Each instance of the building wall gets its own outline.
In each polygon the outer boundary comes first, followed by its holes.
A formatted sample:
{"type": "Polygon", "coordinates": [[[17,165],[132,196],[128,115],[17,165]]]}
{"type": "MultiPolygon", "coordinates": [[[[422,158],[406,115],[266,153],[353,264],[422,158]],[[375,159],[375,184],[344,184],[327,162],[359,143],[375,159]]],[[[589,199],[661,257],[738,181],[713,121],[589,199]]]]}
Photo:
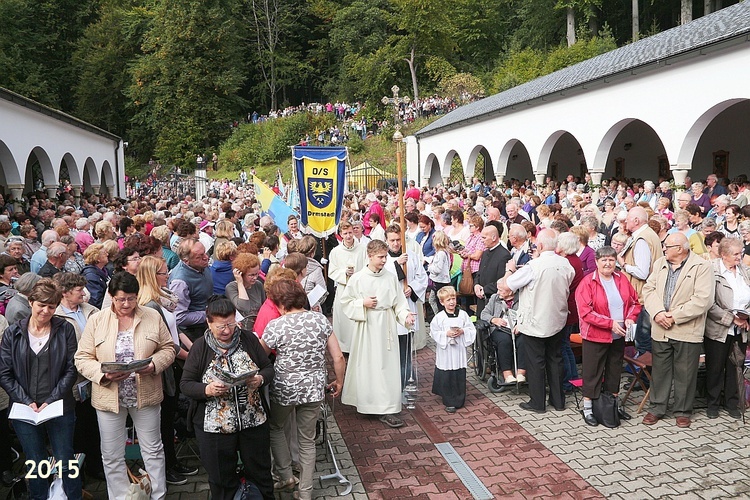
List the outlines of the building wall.
{"type": "MultiPolygon", "coordinates": [[[[121,141],[102,136],[4,99],[0,99],[0,163],[2,163],[2,180],[5,187],[27,183],[27,170],[33,162],[32,151],[42,167],[45,185],[56,185],[59,181],[61,163],[65,157],[72,185],[90,184],[94,186],[114,186],[117,181],[124,194],[124,154],[121,141]],[[115,165],[119,165],[119,172],[116,171],[115,165]]],[[[25,186],[26,191],[32,186],[25,186]]]]}
{"type": "MultiPolygon", "coordinates": [[[[581,160],[585,161],[589,171],[609,173],[624,144],[629,142],[635,145],[627,153],[625,174],[629,177],[657,178],[658,173],[653,158],[661,143],[672,170],[693,169],[693,157],[697,147],[696,175],[706,176],[705,151],[711,152],[721,142],[731,145],[730,176],[740,173],[739,165],[748,165],[750,142],[741,143],[727,138],[747,136],[748,113],[729,110],[741,126],[720,119],[703,135],[704,130],[720,112],[732,104],[750,98],[750,43],[722,47],[714,46],[704,55],[691,54],[643,70],[641,74],[613,76],[606,82],[592,82],[583,89],[573,89],[562,95],[547,96],[544,101],[522,104],[491,119],[480,121],[419,138],[420,155],[412,155],[408,162],[408,176],[425,183],[424,163],[419,168],[413,160],[417,156],[423,160],[433,153],[441,163],[442,175],[447,175],[450,164],[445,164],[449,151],[455,150],[463,160],[478,146],[484,146],[491,156],[496,175],[507,175],[512,149],[518,140],[526,147],[534,173],[547,174],[550,162],[557,161],[562,176],[569,165],[575,168],[570,173],[579,174],[577,166],[581,160]],[[625,128],[634,120],[640,120],[655,132],[644,135],[625,128]],[[570,133],[580,146],[572,157],[570,144],[555,148],[560,138],[569,139],[565,132],[570,133]],[[722,79],[711,75],[726,75],[722,79]],[[617,136],[624,129],[623,137],[617,136]]],[[[473,165],[464,165],[465,174],[473,174],[473,165]]]]}

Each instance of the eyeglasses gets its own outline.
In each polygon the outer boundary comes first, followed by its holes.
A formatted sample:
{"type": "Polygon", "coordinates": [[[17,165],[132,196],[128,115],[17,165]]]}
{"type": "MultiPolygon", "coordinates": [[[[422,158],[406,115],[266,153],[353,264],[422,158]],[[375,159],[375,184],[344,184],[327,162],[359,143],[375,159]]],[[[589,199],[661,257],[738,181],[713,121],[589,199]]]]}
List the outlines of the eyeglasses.
{"type": "Polygon", "coordinates": [[[666,250],[670,249],[671,248],[677,248],[683,246],[681,245],[662,245],[662,247],[666,250]]]}
{"type": "Polygon", "coordinates": [[[234,322],[233,323],[229,323],[217,325],[214,325],[214,329],[219,332],[223,331],[227,329],[234,330],[235,326],[236,328],[238,323],[234,322]]]}
{"type": "Polygon", "coordinates": [[[122,298],[116,297],[111,300],[119,304],[132,303],[138,302],[137,301],[137,297],[126,297],[122,298]]]}

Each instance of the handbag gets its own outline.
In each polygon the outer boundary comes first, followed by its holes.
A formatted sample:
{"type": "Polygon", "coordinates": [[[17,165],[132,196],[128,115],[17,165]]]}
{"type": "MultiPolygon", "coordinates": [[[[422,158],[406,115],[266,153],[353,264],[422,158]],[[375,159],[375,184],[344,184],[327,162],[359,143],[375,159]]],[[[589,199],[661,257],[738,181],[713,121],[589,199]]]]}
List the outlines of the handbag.
{"type": "Polygon", "coordinates": [[[459,283],[459,294],[463,296],[470,296],[474,295],[474,281],[472,276],[470,263],[472,259],[467,257],[463,262],[462,268],[461,279],[459,283]]]}
{"type": "Polygon", "coordinates": [[[592,406],[593,414],[597,421],[608,428],[615,428],[620,426],[620,419],[618,409],[618,404],[617,397],[611,393],[606,391],[602,391],[599,398],[592,400],[592,406]]]}
{"type": "Polygon", "coordinates": [[[131,482],[125,495],[125,500],[150,500],[152,488],[150,477],[143,469],[139,469],[140,475],[138,476],[132,473],[129,468],[127,468],[128,476],[131,482]]]}

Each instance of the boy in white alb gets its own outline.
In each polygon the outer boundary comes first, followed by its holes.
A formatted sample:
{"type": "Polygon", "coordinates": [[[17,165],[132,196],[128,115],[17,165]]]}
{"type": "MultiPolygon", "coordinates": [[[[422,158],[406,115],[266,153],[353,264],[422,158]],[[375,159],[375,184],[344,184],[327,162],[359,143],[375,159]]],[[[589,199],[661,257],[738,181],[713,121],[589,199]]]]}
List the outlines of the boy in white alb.
{"type": "Polygon", "coordinates": [[[466,371],[467,363],[466,348],[474,343],[476,335],[476,330],[467,313],[456,307],[457,297],[456,290],[451,286],[444,286],[436,293],[444,310],[436,315],[430,324],[430,334],[437,344],[436,355],[436,365],[433,382],[432,393],[441,396],[448,413],[455,413],[457,409],[464,406],[466,391],[466,371]]]}

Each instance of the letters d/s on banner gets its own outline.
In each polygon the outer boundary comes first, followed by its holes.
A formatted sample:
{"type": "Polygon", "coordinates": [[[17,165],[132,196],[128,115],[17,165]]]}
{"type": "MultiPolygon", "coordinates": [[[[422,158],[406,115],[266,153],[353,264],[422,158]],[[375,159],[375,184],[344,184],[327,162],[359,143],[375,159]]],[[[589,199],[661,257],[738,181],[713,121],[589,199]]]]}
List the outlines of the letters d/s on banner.
{"type": "Polygon", "coordinates": [[[300,205],[301,222],[308,228],[313,235],[323,238],[334,232],[340,220],[345,187],[347,149],[342,147],[293,147],[293,157],[296,174],[300,205]]]}

